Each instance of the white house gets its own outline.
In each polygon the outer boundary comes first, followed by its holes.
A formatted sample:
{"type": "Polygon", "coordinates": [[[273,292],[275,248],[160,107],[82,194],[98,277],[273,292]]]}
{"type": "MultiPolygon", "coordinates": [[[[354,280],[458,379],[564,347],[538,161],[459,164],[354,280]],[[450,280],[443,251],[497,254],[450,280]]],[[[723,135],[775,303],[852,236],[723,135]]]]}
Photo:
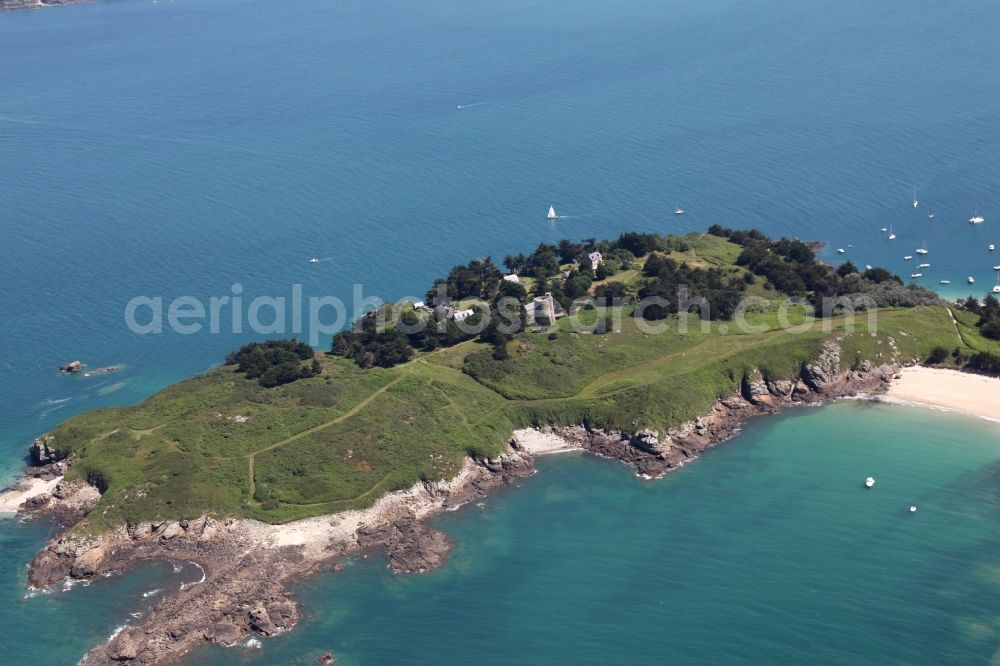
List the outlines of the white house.
{"type": "Polygon", "coordinates": [[[462,310],[453,312],[452,317],[453,321],[459,322],[463,321],[474,314],[475,314],[475,310],[471,309],[462,310]]]}
{"type": "Polygon", "coordinates": [[[596,271],[598,267],[603,261],[602,255],[598,250],[587,255],[591,264],[592,270],[596,271]]]}
{"type": "Polygon", "coordinates": [[[511,283],[520,284],[520,278],[515,274],[503,275],[503,280],[511,283]]]}

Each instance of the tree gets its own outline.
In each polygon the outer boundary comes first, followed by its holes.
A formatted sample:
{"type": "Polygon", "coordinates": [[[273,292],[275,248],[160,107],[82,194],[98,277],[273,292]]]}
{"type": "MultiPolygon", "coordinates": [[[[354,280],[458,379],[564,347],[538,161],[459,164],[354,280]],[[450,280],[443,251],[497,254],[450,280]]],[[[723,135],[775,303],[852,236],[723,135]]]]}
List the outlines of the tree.
{"type": "Polygon", "coordinates": [[[837,274],[841,277],[845,277],[850,274],[859,272],[858,271],[857,267],[849,260],[840,265],[837,270],[837,274]]]}
{"type": "Polygon", "coordinates": [[[243,373],[247,378],[256,379],[261,386],[269,388],[294,381],[300,378],[312,376],[311,368],[319,361],[314,358],[314,350],[307,344],[294,339],[287,340],[272,340],[261,343],[249,343],[226,357],[226,365],[235,365],[237,372],[243,373]],[[308,368],[302,368],[303,361],[313,359],[313,364],[308,368]]]}
{"type": "Polygon", "coordinates": [[[884,268],[875,267],[875,268],[868,269],[862,274],[865,279],[875,283],[879,283],[891,281],[896,281],[902,284],[902,280],[884,268]]]}
{"type": "Polygon", "coordinates": [[[574,263],[582,252],[582,245],[574,243],[567,239],[562,239],[558,245],[557,250],[560,263],[565,264],[574,263]]]}

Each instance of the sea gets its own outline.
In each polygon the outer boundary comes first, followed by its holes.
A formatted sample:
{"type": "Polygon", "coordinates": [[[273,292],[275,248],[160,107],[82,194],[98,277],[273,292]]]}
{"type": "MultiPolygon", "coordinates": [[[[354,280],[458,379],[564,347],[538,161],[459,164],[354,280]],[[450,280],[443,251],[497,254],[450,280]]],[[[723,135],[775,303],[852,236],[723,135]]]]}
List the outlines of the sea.
{"type": "MultiPolygon", "coordinates": [[[[1000,41],[1000,4],[993,1],[677,0],[506,0],[300,0],[100,0],[0,16],[0,486],[15,480],[30,441],[71,415],[94,408],[137,403],[168,384],[220,364],[227,351],[264,335],[227,315],[196,332],[170,324],[169,311],[224,298],[305,300],[306,326],[297,326],[291,305],[269,330],[328,344],[330,331],[377,299],[417,298],[456,262],[530,251],[540,242],[614,236],[628,230],[683,233],[717,224],[824,242],[823,259],[884,266],[952,298],[985,295],[996,282],[1000,236],[1000,41]],[[103,377],[63,376],[57,367],[72,360],[121,369],[103,377]],[[324,325],[309,326],[308,298],[343,301],[316,316],[324,325]],[[550,203],[562,217],[545,220],[550,203]]],[[[310,579],[298,592],[307,616],[296,631],[243,648],[195,650],[189,663],[312,663],[327,649],[343,664],[567,662],[986,664],[1000,662],[1000,564],[996,523],[1000,476],[1000,425],[943,412],[846,402],[753,423],[742,436],[667,479],[642,482],[617,464],[574,455],[547,459],[521,487],[437,520],[456,547],[447,567],[424,576],[392,577],[378,558],[350,562],[343,572],[310,579]]],[[[25,587],[26,562],[53,535],[51,526],[0,519],[0,655],[15,664],[71,664],[156,601],[143,594],[198,578],[188,563],[156,564],[64,593],[34,594],[25,587]]]]}

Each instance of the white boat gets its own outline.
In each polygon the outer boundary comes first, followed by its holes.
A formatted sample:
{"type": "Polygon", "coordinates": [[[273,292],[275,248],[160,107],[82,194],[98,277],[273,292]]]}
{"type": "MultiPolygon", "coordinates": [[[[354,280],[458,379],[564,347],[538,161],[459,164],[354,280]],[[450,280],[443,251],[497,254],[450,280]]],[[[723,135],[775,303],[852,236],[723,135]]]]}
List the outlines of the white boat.
{"type": "Polygon", "coordinates": [[[995,265],[994,267],[993,265],[993,270],[1000,271],[1000,265],[995,265]]]}
{"type": "Polygon", "coordinates": [[[875,482],[875,478],[870,476],[866,478],[865,483],[866,487],[870,488],[874,486],[875,482]]]}
{"type": "Polygon", "coordinates": [[[919,205],[919,203],[917,199],[915,189],[914,192],[912,204],[913,208],[917,208],[919,205]]]}
{"type": "Polygon", "coordinates": [[[912,513],[917,511],[917,506],[913,505],[912,504],[909,508],[909,511],[912,513]]]}
{"type": "Polygon", "coordinates": [[[929,221],[933,221],[934,217],[935,217],[933,212],[929,212],[928,215],[928,219],[929,221]]]}
{"type": "Polygon", "coordinates": [[[943,285],[950,285],[952,281],[948,280],[940,280],[940,282],[939,283],[943,285]]]}
{"type": "Polygon", "coordinates": [[[928,254],[928,250],[925,248],[919,248],[915,250],[916,253],[920,255],[924,255],[928,254]]]}
{"type": "Polygon", "coordinates": [[[903,257],[903,259],[908,261],[913,259],[913,256],[911,255],[907,255],[903,257]]]}
{"type": "Polygon", "coordinates": [[[321,261],[319,259],[315,258],[311,258],[309,261],[310,264],[317,264],[321,261]]]}
{"type": "Polygon", "coordinates": [[[921,269],[924,268],[929,268],[931,265],[928,263],[922,263],[918,265],[917,268],[921,269]]]}
{"type": "Polygon", "coordinates": [[[872,270],[873,268],[873,266],[869,264],[866,264],[865,267],[866,270],[872,270]]]}
{"type": "Polygon", "coordinates": [[[838,254],[843,254],[847,251],[843,248],[838,248],[837,251],[838,254]]]}
{"type": "Polygon", "coordinates": [[[919,273],[913,273],[911,274],[911,278],[919,278],[923,277],[923,274],[918,272],[919,273]]]}
{"type": "Polygon", "coordinates": [[[973,216],[968,220],[972,224],[982,224],[986,219],[978,213],[978,209],[976,209],[973,216]]]}
{"type": "Polygon", "coordinates": [[[998,271],[997,280],[997,284],[992,289],[992,293],[995,294],[1000,294],[1000,271],[998,271]]]}
{"type": "Polygon", "coordinates": [[[975,283],[975,279],[973,276],[969,276],[966,281],[970,284],[974,284],[975,283]]]}
{"type": "Polygon", "coordinates": [[[547,214],[547,219],[552,220],[556,219],[559,217],[556,212],[553,205],[550,205],[550,207],[547,214]]]}
{"type": "Polygon", "coordinates": [[[675,215],[678,216],[684,215],[685,211],[681,208],[677,207],[674,212],[675,215]]]}
{"type": "Polygon", "coordinates": [[[988,247],[988,251],[992,252],[995,251],[995,246],[994,244],[990,244],[988,247]]]}
{"type": "Polygon", "coordinates": [[[888,239],[890,240],[894,240],[896,239],[896,235],[893,231],[892,229],[892,225],[890,225],[888,239]]]}
{"type": "Polygon", "coordinates": [[[886,227],[882,227],[881,230],[883,233],[887,231],[889,229],[886,227]]]}

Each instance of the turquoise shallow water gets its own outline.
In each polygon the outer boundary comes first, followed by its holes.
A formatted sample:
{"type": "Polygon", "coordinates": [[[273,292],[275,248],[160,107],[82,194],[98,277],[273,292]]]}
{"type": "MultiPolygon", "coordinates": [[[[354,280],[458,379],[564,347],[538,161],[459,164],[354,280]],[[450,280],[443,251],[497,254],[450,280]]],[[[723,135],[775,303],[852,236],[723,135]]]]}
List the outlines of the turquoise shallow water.
{"type": "MultiPolygon", "coordinates": [[[[132,296],[225,295],[237,280],[248,295],[284,295],[299,282],[307,295],[349,296],[354,282],[388,299],[418,293],[452,264],[472,256],[529,250],[541,240],[617,235],[622,230],[693,230],[715,222],[830,241],[829,249],[854,244],[847,257],[911,272],[901,257],[926,240],[931,251],[928,282],[951,277],[956,295],[968,292],[960,280],[971,271],[984,292],[993,280],[986,244],[1000,241],[998,128],[1000,44],[994,37],[1000,6],[989,0],[958,3],[773,1],[763,6],[724,0],[506,2],[309,0],[291,5],[257,0],[116,0],[0,16],[0,169],[2,184],[0,287],[0,479],[12,479],[30,440],[73,413],[104,405],[134,403],[173,381],[208,368],[250,334],[136,336],[125,328],[122,311],[132,296]],[[120,374],[93,380],[61,377],[54,368],[71,358],[125,366],[120,374]],[[938,215],[933,227],[908,204],[913,189],[938,215]],[[568,217],[551,226],[541,218],[550,200],[568,217]],[[976,205],[989,221],[977,229],[964,223],[976,205]],[[877,230],[891,222],[900,238],[892,247],[877,230]],[[690,212],[680,221],[668,213],[679,204],[690,212]]],[[[3,546],[0,646],[30,663],[52,653],[68,663],[127,618],[129,578],[83,593],[124,604],[75,605],[77,596],[21,602],[25,560],[45,541],[46,530],[0,522],[3,546]],[[38,627],[70,619],[82,623],[47,646],[25,644],[38,627]]],[[[948,421],[957,438],[975,425],[948,421]]],[[[714,614],[698,612],[690,620],[712,625],[714,614]]]]}

